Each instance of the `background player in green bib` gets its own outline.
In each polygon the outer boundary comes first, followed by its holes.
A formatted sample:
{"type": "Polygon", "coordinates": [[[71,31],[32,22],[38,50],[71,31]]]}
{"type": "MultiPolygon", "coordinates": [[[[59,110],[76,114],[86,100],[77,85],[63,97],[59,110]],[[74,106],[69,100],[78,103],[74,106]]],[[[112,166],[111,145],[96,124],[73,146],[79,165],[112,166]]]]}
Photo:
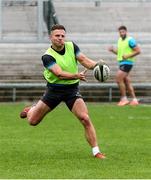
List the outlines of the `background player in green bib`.
{"type": "Polygon", "coordinates": [[[135,58],[134,57],[139,54],[140,54],[140,49],[136,42],[134,38],[128,36],[127,32],[127,28],[125,26],[121,26],[117,29],[119,30],[119,34],[120,36],[118,41],[117,48],[112,47],[114,46],[109,47],[109,51],[110,51],[117,55],[117,60],[119,65],[119,69],[117,72],[116,77],[116,81],[119,87],[121,95],[121,98],[118,104],[119,106],[123,106],[128,104],[133,105],[137,105],[139,104],[137,99],[135,95],[134,89],[131,83],[130,76],[130,72],[134,64],[135,60],[135,58]],[[126,93],[126,89],[127,89],[132,99],[129,103],[129,101],[127,98],[126,93]]]}
{"type": "Polygon", "coordinates": [[[75,43],[71,42],[65,42],[65,37],[66,31],[63,25],[54,25],[51,29],[50,35],[51,45],[46,51],[42,58],[43,63],[44,67],[44,76],[47,82],[47,87],[46,91],[41,99],[37,104],[31,107],[26,107],[20,114],[21,119],[27,117],[29,124],[34,126],[38,124],[44,117],[47,113],[51,111],[61,102],[65,102],[71,112],[79,119],[85,130],[86,138],[92,149],[92,152],[95,158],[104,159],[105,155],[100,152],[97,141],[95,129],[92,123],[88,114],[88,110],[84,101],[82,97],[79,92],[78,86],[80,80],[86,81],[86,70],[82,71],[83,72],[78,72],[78,62],[83,65],[87,69],[92,69],[96,66],[96,62],[90,59],[82,53],[80,51],[79,47],[75,43]]]}

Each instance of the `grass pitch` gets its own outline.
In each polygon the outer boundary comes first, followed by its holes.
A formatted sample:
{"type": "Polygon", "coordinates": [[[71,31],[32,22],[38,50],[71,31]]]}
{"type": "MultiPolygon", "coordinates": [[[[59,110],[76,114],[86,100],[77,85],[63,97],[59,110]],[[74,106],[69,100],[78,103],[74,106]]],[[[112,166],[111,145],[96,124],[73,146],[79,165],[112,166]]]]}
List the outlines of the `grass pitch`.
{"type": "Polygon", "coordinates": [[[96,159],[91,156],[91,150],[84,137],[84,133],[82,125],[79,122],[63,104],[59,106],[51,113],[47,115],[43,121],[38,126],[34,127],[29,126],[27,122],[19,118],[19,113],[26,104],[0,104],[0,179],[47,179],[45,178],[53,179],[90,179],[113,178],[141,178],[139,179],[151,178],[151,106],[147,106],[141,105],[137,107],[118,107],[112,104],[88,104],[89,113],[97,132],[98,140],[102,150],[106,155],[108,159],[102,160],[96,159]]]}

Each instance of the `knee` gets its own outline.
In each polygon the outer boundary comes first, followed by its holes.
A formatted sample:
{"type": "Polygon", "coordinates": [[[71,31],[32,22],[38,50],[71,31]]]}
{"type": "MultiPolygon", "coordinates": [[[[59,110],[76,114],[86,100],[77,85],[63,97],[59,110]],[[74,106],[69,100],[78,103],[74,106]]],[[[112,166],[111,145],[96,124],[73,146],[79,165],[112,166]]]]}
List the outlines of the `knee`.
{"type": "Polygon", "coordinates": [[[29,125],[34,126],[35,126],[40,122],[39,119],[31,117],[28,117],[28,121],[29,125]]]}
{"type": "Polygon", "coordinates": [[[127,76],[127,78],[125,78],[125,84],[128,85],[130,84],[130,80],[127,76]]]}
{"type": "Polygon", "coordinates": [[[29,120],[29,125],[34,126],[36,126],[38,123],[30,121],[29,120]]]}
{"type": "Polygon", "coordinates": [[[121,77],[117,76],[116,77],[116,83],[121,83],[123,80],[121,77]]]}
{"type": "Polygon", "coordinates": [[[91,124],[90,119],[88,114],[84,114],[79,117],[79,118],[81,122],[84,126],[85,128],[86,126],[86,128],[91,126],[91,124]]]}
{"type": "Polygon", "coordinates": [[[117,84],[118,83],[121,81],[119,77],[120,76],[116,76],[115,78],[117,84]]]}

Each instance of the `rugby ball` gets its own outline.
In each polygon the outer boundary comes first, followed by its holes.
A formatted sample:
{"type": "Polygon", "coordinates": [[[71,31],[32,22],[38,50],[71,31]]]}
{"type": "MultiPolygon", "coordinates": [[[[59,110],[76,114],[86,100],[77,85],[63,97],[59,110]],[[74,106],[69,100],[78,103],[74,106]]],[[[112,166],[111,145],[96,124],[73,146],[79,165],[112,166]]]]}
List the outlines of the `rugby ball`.
{"type": "Polygon", "coordinates": [[[109,79],[110,75],[110,69],[108,65],[106,64],[99,64],[95,66],[93,70],[93,74],[96,80],[101,81],[99,82],[104,82],[109,79]]]}

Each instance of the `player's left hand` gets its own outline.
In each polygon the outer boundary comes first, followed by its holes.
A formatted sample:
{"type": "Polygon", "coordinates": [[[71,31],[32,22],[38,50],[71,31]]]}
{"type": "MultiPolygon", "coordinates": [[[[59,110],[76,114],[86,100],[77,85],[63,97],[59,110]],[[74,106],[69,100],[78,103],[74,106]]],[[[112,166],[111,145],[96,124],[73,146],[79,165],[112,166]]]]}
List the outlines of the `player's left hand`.
{"type": "Polygon", "coordinates": [[[100,59],[96,64],[95,66],[99,65],[103,65],[107,63],[102,59],[100,59]]]}
{"type": "Polygon", "coordinates": [[[96,62],[95,67],[94,65],[93,69],[98,65],[102,65],[106,64],[107,66],[107,63],[102,59],[100,59],[100,60],[96,62]]]}

